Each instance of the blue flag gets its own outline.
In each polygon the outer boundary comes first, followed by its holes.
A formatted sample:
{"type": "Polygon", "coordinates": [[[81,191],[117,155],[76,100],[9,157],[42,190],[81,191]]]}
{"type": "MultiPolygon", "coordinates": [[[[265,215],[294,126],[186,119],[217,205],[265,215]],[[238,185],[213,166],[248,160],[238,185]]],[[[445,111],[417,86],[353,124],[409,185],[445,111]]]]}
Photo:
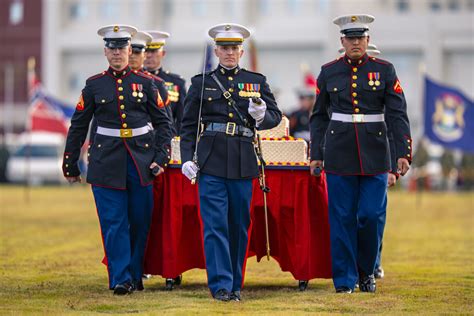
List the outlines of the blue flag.
{"type": "Polygon", "coordinates": [[[206,49],[206,53],[204,62],[205,64],[203,68],[204,68],[205,72],[208,72],[214,69],[214,56],[213,45],[211,42],[207,42],[206,49]]]}
{"type": "Polygon", "coordinates": [[[457,149],[467,152],[474,152],[474,102],[470,100],[460,91],[434,82],[426,77],[425,80],[425,101],[424,134],[429,140],[448,148],[457,149]]]}

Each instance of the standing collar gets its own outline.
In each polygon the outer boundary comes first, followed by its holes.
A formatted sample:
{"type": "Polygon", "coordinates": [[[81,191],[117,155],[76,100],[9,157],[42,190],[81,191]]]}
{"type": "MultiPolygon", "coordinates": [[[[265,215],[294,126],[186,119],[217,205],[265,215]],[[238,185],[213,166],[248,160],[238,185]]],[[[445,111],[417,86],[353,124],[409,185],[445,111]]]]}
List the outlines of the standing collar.
{"type": "Polygon", "coordinates": [[[109,66],[108,70],[106,71],[112,76],[118,78],[122,77],[128,74],[131,70],[129,66],[127,65],[121,70],[116,70],[109,66]]]}
{"type": "Polygon", "coordinates": [[[345,63],[351,66],[360,66],[364,64],[368,61],[368,57],[369,58],[367,53],[366,53],[358,59],[351,59],[346,53],[343,58],[345,63]]]}
{"type": "Polygon", "coordinates": [[[222,65],[220,63],[216,69],[217,72],[223,75],[233,75],[237,74],[240,70],[240,66],[238,65],[230,69],[226,67],[225,67],[222,65]]]}

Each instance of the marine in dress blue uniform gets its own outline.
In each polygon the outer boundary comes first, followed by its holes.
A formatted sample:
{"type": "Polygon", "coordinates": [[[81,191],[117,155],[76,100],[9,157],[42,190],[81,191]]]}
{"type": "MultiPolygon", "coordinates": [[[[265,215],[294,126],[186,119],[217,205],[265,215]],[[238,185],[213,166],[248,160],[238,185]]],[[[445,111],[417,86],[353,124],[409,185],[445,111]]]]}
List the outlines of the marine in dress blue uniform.
{"type": "Polygon", "coordinates": [[[198,174],[201,218],[204,226],[204,246],[209,290],[215,299],[224,301],[233,300],[239,301],[248,242],[248,230],[250,223],[250,203],[252,195],[252,179],[258,176],[258,166],[253,144],[255,128],[260,130],[273,128],[280,123],[282,115],[264,75],[243,69],[237,65],[243,52],[242,48],[243,40],[251,34],[244,26],[229,23],[215,26],[209,30],[209,35],[216,41],[215,54],[219,59],[220,65],[213,71],[193,77],[186,99],[181,131],[181,143],[182,172],[190,179],[195,178],[198,174]],[[198,125],[202,126],[198,142],[196,145],[196,136],[198,125]],[[262,102],[259,106],[250,99],[261,98],[262,102]],[[199,111],[202,101],[202,112],[200,120],[199,111]],[[193,156],[197,145],[197,155],[193,156]]]}
{"type": "Polygon", "coordinates": [[[73,116],[67,138],[62,168],[65,176],[70,183],[81,181],[78,163],[81,148],[85,140],[90,122],[94,118],[98,124],[89,151],[89,164],[86,181],[91,184],[99,218],[107,262],[109,278],[109,288],[114,290],[114,294],[122,295],[144,289],[141,281],[143,260],[153,206],[152,185],[154,175],[151,170],[161,173],[169,160],[169,154],[172,123],[163,106],[159,104],[159,94],[152,78],[137,71],[132,71],[128,65],[128,57],[131,53],[130,38],[138,31],[134,27],[123,25],[112,25],[99,29],[98,34],[105,39],[105,51],[110,67],[105,71],[88,79],[80,97],[73,116]],[[152,132],[147,122],[151,122],[156,133],[152,132]]]}
{"type": "MultiPolygon", "coordinates": [[[[392,133],[388,135],[390,150],[391,166],[391,170],[388,175],[388,187],[391,187],[395,185],[399,177],[397,166],[397,158],[395,150],[395,146],[392,133]]],[[[383,246],[383,243],[381,240],[375,268],[374,275],[376,279],[384,277],[384,270],[381,264],[381,254],[383,246]]],[[[374,43],[369,43],[366,51],[369,56],[374,57],[380,55],[381,52],[374,43]]],[[[346,48],[342,47],[339,49],[339,53],[345,55],[345,49],[346,48]]],[[[391,130],[388,126],[389,126],[389,122],[386,121],[387,127],[387,130],[391,130]]],[[[382,240],[383,234],[382,230],[380,238],[382,240]]]]}
{"type": "Polygon", "coordinates": [[[170,37],[170,33],[159,31],[147,31],[153,38],[151,42],[147,44],[146,51],[145,70],[155,76],[161,78],[164,82],[165,87],[168,92],[171,110],[172,112],[175,131],[175,135],[180,135],[180,128],[183,112],[184,104],[184,100],[186,96],[186,84],[183,77],[162,68],[162,60],[166,54],[164,47],[166,43],[166,39],[170,37]]]}
{"type": "Polygon", "coordinates": [[[397,170],[403,176],[408,170],[411,159],[411,138],[404,94],[393,65],[387,61],[368,56],[366,52],[369,39],[367,26],[375,19],[368,15],[350,15],[336,18],[333,22],[341,27],[341,42],[347,53],[338,59],[323,66],[318,79],[317,97],[310,121],[311,135],[311,169],[312,173],[317,167],[324,167],[327,175],[333,280],[337,293],[349,293],[353,291],[358,279],[360,291],[375,292],[376,288],[374,273],[375,265],[385,223],[387,174],[392,168],[390,153],[389,136],[392,135],[397,163],[397,170]]]}

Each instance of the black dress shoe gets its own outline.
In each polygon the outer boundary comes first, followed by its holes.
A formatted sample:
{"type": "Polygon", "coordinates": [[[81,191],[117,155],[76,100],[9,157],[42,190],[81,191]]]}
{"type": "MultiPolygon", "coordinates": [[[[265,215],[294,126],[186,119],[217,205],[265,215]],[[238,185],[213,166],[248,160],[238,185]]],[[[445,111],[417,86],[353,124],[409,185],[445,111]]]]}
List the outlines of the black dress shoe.
{"type": "Polygon", "coordinates": [[[374,277],[377,279],[382,279],[384,276],[384,271],[382,267],[383,266],[380,266],[376,267],[376,268],[374,272],[374,277]]]}
{"type": "Polygon", "coordinates": [[[179,286],[181,285],[182,281],[182,275],[180,275],[174,278],[173,279],[174,285],[179,286]]]}
{"type": "Polygon", "coordinates": [[[307,289],[309,282],[310,281],[304,280],[299,280],[298,283],[298,287],[299,291],[305,291],[307,289]]]}
{"type": "Polygon", "coordinates": [[[230,296],[228,291],[224,289],[221,289],[217,291],[216,292],[214,295],[214,299],[220,301],[224,301],[226,302],[230,300],[230,296]]]}
{"type": "Polygon", "coordinates": [[[126,282],[128,283],[119,284],[115,286],[114,291],[114,295],[124,295],[131,294],[133,291],[133,287],[130,283],[126,282]]]}
{"type": "Polygon", "coordinates": [[[344,286],[336,288],[336,293],[353,293],[353,290],[351,288],[344,286]]]}
{"type": "Polygon", "coordinates": [[[375,293],[376,291],[376,283],[375,278],[373,274],[366,276],[359,276],[359,287],[360,291],[365,292],[375,293]]]}
{"type": "Polygon", "coordinates": [[[171,278],[167,278],[165,284],[165,288],[167,291],[171,291],[173,290],[175,285],[177,286],[181,285],[182,279],[182,275],[177,276],[179,277],[171,278]]]}
{"type": "Polygon", "coordinates": [[[141,280],[137,281],[133,281],[132,283],[133,287],[133,290],[139,291],[143,291],[144,289],[143,281],[141,280]]]}
{"type": "Polygon", "coordinates": [[[240,291],[233,291],[230,293],[229,300],[234,301],[236,301],[240,302],[241,300],[241,296],[240,291]]]}

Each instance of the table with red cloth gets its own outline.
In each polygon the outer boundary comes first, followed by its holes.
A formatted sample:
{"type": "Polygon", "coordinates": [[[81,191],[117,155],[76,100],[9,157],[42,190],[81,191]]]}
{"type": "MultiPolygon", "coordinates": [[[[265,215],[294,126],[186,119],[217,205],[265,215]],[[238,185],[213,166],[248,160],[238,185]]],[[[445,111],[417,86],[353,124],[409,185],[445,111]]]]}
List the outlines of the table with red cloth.
{"type": "MultiPolygon", "coordinates": [[[[310,176],[308,167],[267,167],[266,172],[267,184],[271,191],[267,196],[271,257],[277,260],[282,270],[290,272],[296,280],[308,280],[316,278],[331,278],[331,266],[326,179],[324,173],[319,177],[310,176]]],[[[173,278],[188,270],[195,268],[205,269],[205,260],[203,246],[202,224],[198,207],[198,185],[191,185],[190,181],[181,174],[180,168],[167,168],[165,173],[157,177],[154,184],[154,199],[155,203],[144,263],[144,274],[160,275],[165,278],[173,278]]],[[[258,261],[266,255],[265,222],[263,200],[263,195],[256,178],[253,185],[253,195],[251,205],[251,226],[249,230],[249,240],[248,257],[256,255],[258,261]]]]}

